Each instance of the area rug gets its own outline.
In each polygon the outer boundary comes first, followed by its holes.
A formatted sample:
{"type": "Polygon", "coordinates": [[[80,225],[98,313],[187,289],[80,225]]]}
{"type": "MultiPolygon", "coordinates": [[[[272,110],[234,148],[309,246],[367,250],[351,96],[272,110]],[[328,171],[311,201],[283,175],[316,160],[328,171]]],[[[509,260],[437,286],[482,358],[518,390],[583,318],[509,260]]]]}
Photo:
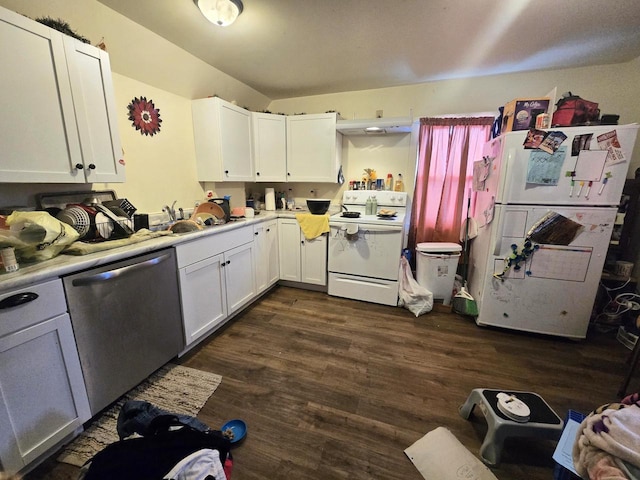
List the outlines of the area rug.
{"type": "Polygon", "coordinates": [[[193,416],[197,414],[222,381],[222,376],[178,365],[168,364],[156,372],[143,382],[122,397],[96,420],[91,423],[84,432],[67,446],[58,457],[57,461],[80,467],[98,452],[108,445],[119,440],[116,427],[118,415],[123,404],[129,400],[139,400],[148,402],[168,412],[193,416]]]}

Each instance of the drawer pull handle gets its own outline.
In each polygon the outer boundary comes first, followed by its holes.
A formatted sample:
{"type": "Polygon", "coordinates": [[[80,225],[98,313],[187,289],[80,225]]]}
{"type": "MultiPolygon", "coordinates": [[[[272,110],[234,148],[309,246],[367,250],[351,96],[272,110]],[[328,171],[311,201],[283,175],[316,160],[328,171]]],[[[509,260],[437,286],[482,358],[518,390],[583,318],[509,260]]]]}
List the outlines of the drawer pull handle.
{"type": "Polygon", "coordinates": [[[0,309],[6,309],[14,307],[31,302],[38,298],[38,294],[31,292],[24,292],[22,293],[16,294],[8,297],[0,301],[0,309]]]}

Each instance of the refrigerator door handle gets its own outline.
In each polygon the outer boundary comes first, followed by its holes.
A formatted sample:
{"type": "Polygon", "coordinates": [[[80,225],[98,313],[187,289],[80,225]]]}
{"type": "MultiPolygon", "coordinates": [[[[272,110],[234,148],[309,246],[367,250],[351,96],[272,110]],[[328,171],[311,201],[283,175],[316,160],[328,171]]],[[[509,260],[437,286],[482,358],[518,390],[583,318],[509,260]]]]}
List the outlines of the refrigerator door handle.
{"type": "Polygon", "coordinates": [[[502,244],[504,229],[504,224],[506,209],[504,206],[501,206],[498,221],[498,229],[496,232],[496,237],[494,247],[493,256],[499,256],[502,248],[502,244]]]}

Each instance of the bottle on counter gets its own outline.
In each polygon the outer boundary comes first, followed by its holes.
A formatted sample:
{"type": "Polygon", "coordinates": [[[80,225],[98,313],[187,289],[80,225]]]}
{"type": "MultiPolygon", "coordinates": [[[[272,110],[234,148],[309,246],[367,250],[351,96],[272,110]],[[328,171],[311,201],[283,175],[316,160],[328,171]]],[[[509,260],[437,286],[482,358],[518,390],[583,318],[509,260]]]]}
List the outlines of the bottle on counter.
{"type": "Polygon", "coordinates": [[[375,195],[371,197],[371,215],[377,215],[377,200],[375,196],[375,195]]]}
{"type": "Polygon", "coordinates": [[[393,183],[393,175],[390,173],[388,173],[385,183],[385,190],[390,191],[394,190],[393,189],[394,184],[393,183]]]}
{"type": "Polygon", "coordinates": [[[373,208],[372,198],[370,197],[368,197],[365,203],[365,215],[372,215],[372,206],[373,208]]]}
{"type": "Polygon", "coordinates": [[[404,192],[404,184],[402,178],[402,174],[398,174],[397,180],[395,182],[394,191],[400,192],[404,192]]]}

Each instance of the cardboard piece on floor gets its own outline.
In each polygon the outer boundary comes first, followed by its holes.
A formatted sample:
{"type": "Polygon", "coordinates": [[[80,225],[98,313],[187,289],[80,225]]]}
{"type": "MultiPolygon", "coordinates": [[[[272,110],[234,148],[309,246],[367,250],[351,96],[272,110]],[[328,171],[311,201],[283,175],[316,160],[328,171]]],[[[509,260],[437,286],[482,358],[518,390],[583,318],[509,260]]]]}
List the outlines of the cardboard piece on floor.
{"type": "Polygon", "coordinates": [[[430,480],[498,480],[489,469],[458,441],[458,440],[447,428],[439,427],[427,434],[405,450],[405,453],[425,479],[430,480]]]}

